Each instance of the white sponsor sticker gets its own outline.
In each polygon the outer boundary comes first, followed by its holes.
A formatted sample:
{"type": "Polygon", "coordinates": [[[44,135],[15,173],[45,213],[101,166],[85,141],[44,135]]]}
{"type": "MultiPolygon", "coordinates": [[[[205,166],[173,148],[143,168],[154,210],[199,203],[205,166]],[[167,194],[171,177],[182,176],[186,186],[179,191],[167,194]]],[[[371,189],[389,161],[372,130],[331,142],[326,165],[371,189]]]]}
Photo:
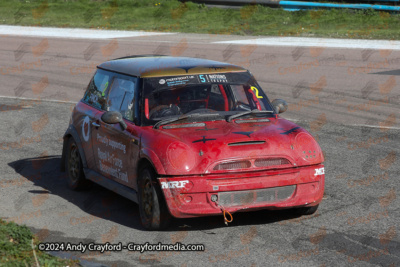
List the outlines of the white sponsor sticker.
{"type": "Polygon", "coordinates": [[[209,80],[212,82],[228,82],[226,76],[224,75],[218,74],[214,74],[212,75],[208,75],[209,80]]]}
{"type": "Polygon", "coordinates": [[[323,175],[324,173],[324,167],[317,169],[315,169],[315,173],[314,176],[323,175]]]}
{"type": "Polygon", "coordinates": [[[83,121],[82,126],[82,133],[83,139],[87,142],[89,140],[90,132],[90,120],[88,116],[87,115],[83,121]]]}
{"type": "Polygon", "coordinates": [[[187,183],[189,183],[189,181],[187,180],[183,181],[179,181],[167,182],[162,182],[161,181],[162,189],[175,188],[184,188],[187,183]]]}
{"type": "Polygon", "coordinates": [[[165,84],[166,81],[164,79],[160,79],[159,82],[161,84],[165,84]]]}

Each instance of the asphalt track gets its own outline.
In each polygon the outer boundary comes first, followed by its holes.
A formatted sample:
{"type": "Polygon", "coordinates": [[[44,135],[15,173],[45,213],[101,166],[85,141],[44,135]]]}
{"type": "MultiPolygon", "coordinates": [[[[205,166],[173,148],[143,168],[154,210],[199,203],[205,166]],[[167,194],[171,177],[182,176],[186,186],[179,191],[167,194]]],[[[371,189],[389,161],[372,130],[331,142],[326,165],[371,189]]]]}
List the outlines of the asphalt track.
{"type": "Polygon", "coordinates": [[[205,244],[205,252],[144,252],[69,253],[64,255],[81,259],[88,266],[98,263],[108,266],[276,266],[400,266],[399,212],[400,136],[399,130],[400,80],[400,52],[397,46],[386,45],[379,49],[357,48],[337,48],[325,44],[309,47],[293,40],[291,46],[265,45],[265,41],[248,42],[256,37],[185,34],[153,35],[141,35],[104,39],[65,38],[45,36],[17,36],[9,34],[0,36],[0,137],[0,216],[29,226],[44,242],[99,243],[161,243],[205,244]],[[311,132],[318,140],[325,154],[326,191],[324,199],[316,215],[298,217],[287,211],[264,211],[233,214],[233,224],[224,226],[222,216],[177,220],[164,232],[146,232],[140,225],[137,205],[97,185],[87,192],[74,192],[68,189],[64,174],[59,171],[63,132],[67,127],[72,107],[82,96],[96,65],[108,59],[129,55],[150,53],[199,57],[229,62],[245,66],[254,74],[269,97],[286,99],[290,107],[282,116],[293,120],[311,132]]]}

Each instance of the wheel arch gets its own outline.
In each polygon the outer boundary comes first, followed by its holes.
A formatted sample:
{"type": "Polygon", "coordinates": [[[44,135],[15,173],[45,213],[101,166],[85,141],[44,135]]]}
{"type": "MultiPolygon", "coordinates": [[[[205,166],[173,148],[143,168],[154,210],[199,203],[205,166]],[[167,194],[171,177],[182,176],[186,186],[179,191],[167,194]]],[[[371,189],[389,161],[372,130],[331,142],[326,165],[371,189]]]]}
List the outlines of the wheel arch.
{"type": "Polygon", "coordinates": [[[141,151],[141,159],[139,160],[138,169],[139,171],[141,167],[140,163],[144,160],[148,161],[153,168],[157,174],[161,175],[165,175],[166,173],[164,168],[160,160],[154,151],[149,149],[150,148],[142,148],[141,151]]]}
{"type": "Polygon", "coordinates": [[[78,147],[82,162],[84,168],[88,168],[87,162],[86,160],[84,151],[81,144],[82,144],[81,140],[78,133],[73,125],[70,125],[66,131],[63,137],[63,146],[61,160],[60,166],[60,170],[61,172],[65,172],[66,168],[65,167],[65,162],[67,150],[68,143],[70,138],[73,138],[75,142],[78,147]]]}
{"type": "MultiPolygon", "coordinates": [[[[153,163],[146,157],[141,157],[138,163],[137,173],[137,177],[139,177],[140,173],[144,168],[148,167],[152,168],[157,177],[158,173],[159,174],[153,163]]],[[[138,183],[138,178],[136,182],[138,183]]]]}
{"type": "Polygon", "coordinates": [[[156,169],[150,160],[146,157],[143,157],[139,159],[138,166],[138,172],[140,172],[140,170],[144,168],[146,165],[150,165],[155,171],[156,169]]]}

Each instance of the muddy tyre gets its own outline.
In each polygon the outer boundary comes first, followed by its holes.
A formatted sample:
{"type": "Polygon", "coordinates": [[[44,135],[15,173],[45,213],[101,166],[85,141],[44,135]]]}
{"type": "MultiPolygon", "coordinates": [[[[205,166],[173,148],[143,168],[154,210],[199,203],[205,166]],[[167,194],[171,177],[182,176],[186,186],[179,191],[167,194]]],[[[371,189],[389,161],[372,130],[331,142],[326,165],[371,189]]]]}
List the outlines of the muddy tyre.
{"type": "Polygon", "coordinates": [[[160,230],[164,229],[168,226],[172,219],[167,207],[164,197],[162,193],[159,185],[156,179],[156,174],[154,170],[149,166],[145,166],[139,171],[138,184],[138,192],[139,210],[141,222],[144,228],[148,230],[160,230]]]}
{"type": "Polygon", "coordinates": [[[73,138],[69,138],[68,143],[66,161],[65,163],[67,172],[68,182],[69,187],[74,190],[78,191],[88,189],[91,183],[86,179],[83,171],[83,167],[82,160],[80,155],[78,146],[73,138]]]}

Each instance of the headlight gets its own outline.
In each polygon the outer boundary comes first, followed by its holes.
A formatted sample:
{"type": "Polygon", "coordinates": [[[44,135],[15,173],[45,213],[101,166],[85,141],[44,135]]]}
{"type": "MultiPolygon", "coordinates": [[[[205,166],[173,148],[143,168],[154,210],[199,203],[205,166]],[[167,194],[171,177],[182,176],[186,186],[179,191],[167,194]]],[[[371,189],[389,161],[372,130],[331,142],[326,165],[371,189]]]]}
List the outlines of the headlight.
{"type": "Polygon", "coordinates": [[[319,163],[323,161],[321,157],[321,149],[320,147],[313,137],[309,134],[305,132],[301,132],[296,135],[294,144],[296,152],[300,155],[301,158],[308,162],[312,163],[319,163]]]}
{"type": "Polygon", "coordinates": [[[168,160],[172,167],[177,170],[182,171],[189,171],[194,167],[195,163],[195,159],[194,154],[189,146],[181,142],[175,142],[171,144],[170,144],[167,150],[167,154],[168,160]]]}

